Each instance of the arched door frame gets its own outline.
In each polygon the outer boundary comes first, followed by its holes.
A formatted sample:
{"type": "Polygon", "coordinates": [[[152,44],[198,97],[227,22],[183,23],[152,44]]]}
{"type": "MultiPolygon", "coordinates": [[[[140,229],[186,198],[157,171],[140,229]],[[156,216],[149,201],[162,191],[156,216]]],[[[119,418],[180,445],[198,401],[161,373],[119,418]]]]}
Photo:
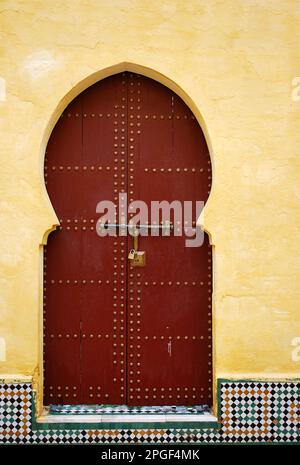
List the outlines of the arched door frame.
{"type": "MultiPolygon", "coordinates": [[[[58,120],[65,109],[77,96],[89,87],[101,80],[112,75],[124,72],[131,72],[143,75],[152,79],[162,84],[170,89],[180,97],[187,105],[193,113],[199,124],[203,132],[209,151],[211,163],[212,179],[210,195],[200,216],[197,222],[208,236],[210,244],[212,247],[212,287],[214,291],[214,273],[215,251],[214,245],[210,231],[206,227],[204,220],[204,215],[207,210],[213,187],[214,174],[214,165],[213,150],[211,141],[205,121],[202,114],[194,101],[181,87],[168,77],[153,69],[133,63],[123,62],[100,70],[86,77],[71,88],[62,98],[54,110],[45,129],[41,143],[40,156],[40,174],[43,191],[50,215],[49,225],[44,232],[40,245],[40,263],[39,272],[40,276],[39,295],[40,308],[39,315],[39,358],[38,363],[39,367],[36,382],[36,411],[38,416],[42,414],[43,410],[43,384],[44,380],[43,371],[44,366],[43,353],[43,248],[47,241],[49,234],[59,226],[59,221],[54,210],[47,192],[44,177],[44,162],[47,144],[51,134],[58,120]]],[[[212,364],[213,368],[212,372],[213,380],[213,410],[216,415],[217,409],[217,399],[216,390],[217,386],[215,368],[215,312],[213,294],[212,292],[212,364]]]]}

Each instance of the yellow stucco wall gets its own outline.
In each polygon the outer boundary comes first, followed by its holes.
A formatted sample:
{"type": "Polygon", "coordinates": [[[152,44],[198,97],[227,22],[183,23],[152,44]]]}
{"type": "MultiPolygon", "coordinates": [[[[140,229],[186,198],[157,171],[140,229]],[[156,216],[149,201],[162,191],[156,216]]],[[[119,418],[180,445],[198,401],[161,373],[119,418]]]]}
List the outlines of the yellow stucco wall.
{"type": "Polygon", "coordinates": [[[201,123],[209,143],[213,166],[213,189],[202,220],[214,246],[214,351],[215,377],[244,378],[290,378],[300,376],[300,276],[299,229],[300,197],[300,100],[295,79],[300,73],[300,5],[298,0],[189,0],[23,0],[1,0],[0,4],[1,56],[0,83],[1,138],[0,177],[1,232],[0,249],[0,378],[37,375],[39,370],[41,295],[41,243],[57,220],[46,194],[42,172],[44,151],[50,133],[63,108],[83,89],[107,75],[124,70],[136,71],[159,80],[180,94],[190,106],[201,123]]]}

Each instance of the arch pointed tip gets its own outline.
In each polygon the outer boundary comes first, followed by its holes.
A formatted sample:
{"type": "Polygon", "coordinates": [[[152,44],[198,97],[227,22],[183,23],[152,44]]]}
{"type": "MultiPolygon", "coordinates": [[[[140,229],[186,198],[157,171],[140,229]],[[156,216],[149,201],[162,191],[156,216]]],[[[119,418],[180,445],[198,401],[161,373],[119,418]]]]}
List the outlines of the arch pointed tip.
{"type": "Polygon", "coordinates": [[[43,235],[41,243],[41,245],[45,246],[47,244],[48,238],[51,232],[55,231],[60,224],[58,220],[56,221],[58,222],[54,222],[51,226],[47,228],[43,235]]]}

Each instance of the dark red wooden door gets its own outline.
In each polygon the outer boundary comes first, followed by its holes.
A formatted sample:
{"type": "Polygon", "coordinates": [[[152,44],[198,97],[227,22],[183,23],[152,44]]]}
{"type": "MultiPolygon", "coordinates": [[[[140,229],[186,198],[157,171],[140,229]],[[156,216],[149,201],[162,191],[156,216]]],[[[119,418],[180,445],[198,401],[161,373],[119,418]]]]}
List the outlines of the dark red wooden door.
{"type": "Polygon", "coordinates": [[[132,267],[127,255],[133,246],[132,236],[100,237],[96,231],[97,220],[96,205],[100,200],[111,200],[116,203],[120,192],[128,193],[128,201],[143,200],[150,206],[151,201],[187,201],[206,200],[210,191],[211,175],[209,154],[202,131],[190,110],[176,94],[155,81],[132,73],[122,73],[108,78],[87,89],[68,106],[52,133],[46,152],[45,177],[50,198],[60,220],[60,227],[50,234],[44,255],[44,314],[45,404],[72,404],[89,403],[141,405],[185,405],[211,403],[211,251],[206,237],[202,247],[185,247],[186,236],[139,236],[139,250],[146,251],[146,267],[132,267]]]}

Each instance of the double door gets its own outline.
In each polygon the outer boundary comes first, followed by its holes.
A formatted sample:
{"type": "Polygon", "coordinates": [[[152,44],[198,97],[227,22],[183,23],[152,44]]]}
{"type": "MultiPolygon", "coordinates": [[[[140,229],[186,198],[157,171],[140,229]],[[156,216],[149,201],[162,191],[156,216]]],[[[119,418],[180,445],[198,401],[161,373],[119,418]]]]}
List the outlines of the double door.
{"type": "Polygon", "coordinates": [[[81,94],[67,107],[53,131],[47,147],[45,163],[45,179],[48,193],[61,225],[50,234],[44,252],[44,404],[192,405],[211,402],[211,336],[211,250],[206,236],[202,247],[186,247],[186,235],[176,235],[177,228],[184,228],[184,213],[180,216],[171,209],[169,236],[160,227],[155,235],[139,233],[138,240],[117,231],[102,238],[97,231],[100,215],[97,205],[104,200],[116,205],[115,224],[128,224],[136,214],[134,201],[141,200],[148,209],[148,224],[159,225],[164,218],[151,218],[151,207],[155,201],[179,202],[190,201],[193,207],[193,228],[196,220],[195,201],[208,199],[211,180],[210,158],[204,136],[194,116],[182,100],[168,88],[148,78],[132,73],[123,73],[104,79],[81,94]],[[130,254],[133,247],[143,253],[144,266],[135,266],[130,254]],[[120,217],[120,209],[127,211],[129,215],[120,217]]]}

